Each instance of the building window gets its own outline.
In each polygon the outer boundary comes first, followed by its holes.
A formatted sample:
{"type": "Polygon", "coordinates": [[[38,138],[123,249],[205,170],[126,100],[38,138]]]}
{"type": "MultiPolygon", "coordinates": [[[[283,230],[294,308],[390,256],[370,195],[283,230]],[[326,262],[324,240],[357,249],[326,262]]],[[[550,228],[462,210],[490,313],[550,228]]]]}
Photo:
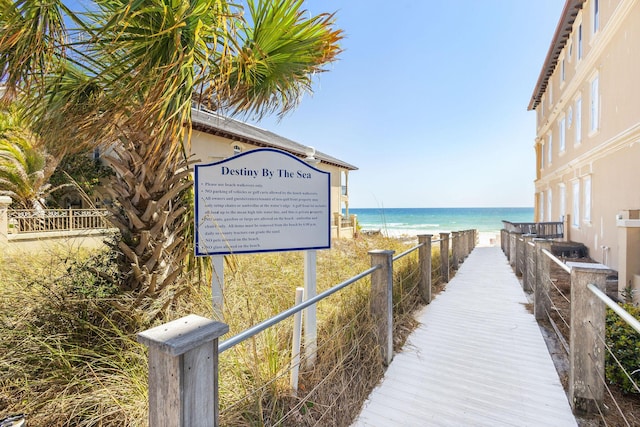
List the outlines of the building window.
{"type": "Polygon", "coordinates": [[[596,75],[594,79],[591,82],[590,105],[590,132],[594,132],[598,130],[599,126],[599,101],[600,103],[599,94],[599,77],[596,75]]]}
{"type": "Polygon", "coordinates": [[[575,227],[579,227],[580,211],[580,182],[575,180],[572,184],[572,225],[575,227]]]}
{"type": "Polygon", "coordinates": [[[544,205],[545,207],[544,198],[544,193],[542,190],[539,194],[539,200],[538,204],[540,212],[539,213],[539,222],[543,222],[544,220],[544,205]]]}
{"type": "Polygon", "coordinates": [[[547,221],[550,222],[552,221],[552,191],[550,188],[547,192],[547,221]]]}
{"type": "Polygon", "coordinates": [[[565,144],[566,122],[564,117],[560,119],[559,124],[559,152],[561,153],[565,151],[565,144]]]}
{"type": "Polygon", "coordinates": [[[576,98],[575,111],[575,145],[581,144],[582,132],[582,122],[581,118],[582,114],[582,101],[581,97],[576,98]]]}
{"type": "Polygon", "coordinates": [[[582,59],[583,49],[582,51],[583,46],[582,41],[582,25],[581,23],[578,27],[578,33],[577,38],[578,36],[577,44],[578,42],[577,51],[577,59],[580,60],[582,59]]]}
{"type": "Polygon", "coordinates": [[[560,219],[563,220],[565,215],[566,215],[566,189],[564,184],[559,184],[559,211],[560,219]]]}
{"type": "Polygon", "coordinates": [[[552,164],[553,146],[552,133],[550,132],[548,136],[548,148],[547,146],[548,151],[547,164],[550,165],[552,164]]]}
{"type": "Polygon", "coordinates": [[[240,145],[236,144],[234,144],[233,147],[233,154],[236,155],[242,152],[242,147],[240,145]]]}
{"type": "Polygon", "coordinates": [[[588,176],[583,179],[583,186],[584,194],[583,198],[584,202],[584,206],[583,207],[584,211],[583,217],[584,221],[589,222],[591,221],[591,178],[592,177],[588,176]]]}
{"type": "Polygon", "coordinates": [[[570,129],[572,125],[573,119],[573,108],[570,106],[569,105],[567,116],[567,128],[570,129]]]}
{"type": "Polygon", "coordinates": [[[595,35],[599,29],[599,1],[597,0],[593,0],[592,8],[593,14],[592,18],[593,24],[593,32],[595,35]]]}
{"type": "Polygon", "coordinates": [[[562,58],[561,63],[561,82],[564,82],[565,80],[565,60],[566,59],[562,58]]]}
{"type": "Polygon", "coordinates": [[[567,55],[569,63],[571,63],[572,59],[573,49],[573,43],[571,38],[568,42],[567,55]]]}

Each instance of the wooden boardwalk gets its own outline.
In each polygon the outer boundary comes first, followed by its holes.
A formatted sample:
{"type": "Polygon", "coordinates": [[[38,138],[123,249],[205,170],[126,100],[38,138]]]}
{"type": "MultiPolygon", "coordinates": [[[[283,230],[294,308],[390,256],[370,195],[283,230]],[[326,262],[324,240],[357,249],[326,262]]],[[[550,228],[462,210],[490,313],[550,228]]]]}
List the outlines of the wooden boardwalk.
{"type": "Polygon", "coordinates": [[[394,356],[382,382],[372,391],[353,427],[422,426],[577,426],[576,422],[536,321],[525,305],[528,300],[499,247],[477,247],[466,260],[443,292],[436,297],[419,315],[420,326],[410,336],[402,351],[394,356]]]}

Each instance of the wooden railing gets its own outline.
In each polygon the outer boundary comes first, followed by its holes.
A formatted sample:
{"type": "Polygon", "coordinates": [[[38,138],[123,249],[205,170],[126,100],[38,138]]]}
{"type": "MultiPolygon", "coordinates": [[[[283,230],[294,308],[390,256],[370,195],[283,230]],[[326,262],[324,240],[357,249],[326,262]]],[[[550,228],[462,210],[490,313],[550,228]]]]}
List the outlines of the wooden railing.
{"type": "Polygon", "coordinates": [[[513,232],[523,234],[535,235],[536,237],[545,238],[560,238],[564,236],[564,226],[562,222],[537,222],[515,223],[503,220],[503,229],[508,232],[513,232]]]}
{"type": "MultiPolygon", "coordinates": [[[[632,376],[636,371],[628,373],[605,340],[606,306],[612,309],[620,318],[640,333],[640,323],[607,295],[607,283],[616,273],[603,264],[565,261],[553,255],[555,241],[535,238],[531,236],[517,236],[517,251],[504,251],[516,273],[522,276],[522,286],[525,291],[533,294],[533,312],[536,320],[551,327],[568,358],[569,373],[568,398],[574,413],[603,414],[605,390],[610,393],[605,374],[605,356],[608,352],[636,388],[640,390],[632,376]]],[[[622,419],[627,420],[624,412],[611,393],[613,412],[616,407],[622,419]]],[[[630,337],[629,346],[633,345],[634,339],[630,337]]]]}
{"type": "MultiPolygon", "coordinates": [[[[417,277],[417,291],[425,303],[430,303],[432,296],[432,285],[434,278],[432,267],[432,244],[438,242],[440,247],[441,264],[437,275],[440,282],[448,282],[451,256],[456,265],[464,260],[476,246],[477,230],[465,230],[452,233],[440,233],[438,240],[432,240],[432,235],[418,235],[418,245],[394,257],[394,250],[370,250],[371,268],[248,329],[222,342],[218,339],[230,330],[226,324],[194,315],[190,315],[139,333],[136,339],[148,347],[149,373],[149,425],[164,425],[187,426],[197,420],[199,426],[212,427],[219,425],[218,360],[219,354],[315,304],[366,277],[370,279],[370,312],[377,326],[375,334],[384,364],[388,366],[393,356],[393,316],[394,262],[417,251],[417,267],[413,272],[417,277]]],[[[284,418],[273,423],[279,425],[284,424],[284,418]]]]}
{"type": "Polygon", "coordinates": [[[51,232],[58,231],[83,230],[94,229],[104,229],[112,227],[108,220],[109,212],[105,209],[48,209],[40,211],[34,210],[8,210],[8,217],[9,233],[51,232]]]}

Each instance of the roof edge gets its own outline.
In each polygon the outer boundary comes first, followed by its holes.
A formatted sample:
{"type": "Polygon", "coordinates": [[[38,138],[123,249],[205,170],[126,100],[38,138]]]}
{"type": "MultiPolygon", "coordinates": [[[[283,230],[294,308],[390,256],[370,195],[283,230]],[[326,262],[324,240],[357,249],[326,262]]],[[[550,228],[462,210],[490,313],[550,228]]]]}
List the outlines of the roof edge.
{"type": "MultiPolygon", "coordinates": [[[[306,157],[306,152],[309,147],[276,134],[272,132],[244,122],[213,112],[199,110],[194,107],[192,113],[192,129],[229,139],[254,145],[259,147],[274,148],[279,149],[299,157],[306,157]],[[233,129],[234,126],[250,130],[261,135],[258,137],[249,133],[240,132],[233,129]],[[286,141],[287,145],[293,145],[288,147],[280,144],[276,141],[270,141],[268,137],[278,138],[282,141],[286,141]],[[219,124],[215,124],[200,115],[209,116],[212,120],[217,120],[219,124]],[[223,122],[229,122],[232,126],[223,126],[223,122]]],[[[352,171],[359,169],[355,166],[350,164],[316,150],[314,154],[315,158],[326,164],[346,169],[352,171]]]]}
{"type": "Polygon", "coordinates": [[[582,8],[586,0],[567,0],[564,6],[542,68],[529,103],[527,110],[530,111],[535,109],[541,101],[542,96],[546,91],[549,79],[552,76],[556,66],[558,58],[564,47],[568,38],[572,31],[576,16],[582,8]]]}

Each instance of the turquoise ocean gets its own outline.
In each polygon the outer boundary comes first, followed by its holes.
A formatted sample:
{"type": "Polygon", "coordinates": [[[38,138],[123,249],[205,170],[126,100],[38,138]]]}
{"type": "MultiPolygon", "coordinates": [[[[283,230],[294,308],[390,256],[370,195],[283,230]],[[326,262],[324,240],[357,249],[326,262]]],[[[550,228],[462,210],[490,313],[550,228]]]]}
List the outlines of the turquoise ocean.
{"type": "Polygon", "coordinates": [[[363,230],[379,230],[389,236],[432,234],[470,229],[476,229],[480,232],[498,233],[502,226],[502,220],[514,222],[533,222],[534,209],[527,207],[523,208],[516,207],[512,208],[350,208],[348,213],[357,215],[358,222],[363,230]]]}

